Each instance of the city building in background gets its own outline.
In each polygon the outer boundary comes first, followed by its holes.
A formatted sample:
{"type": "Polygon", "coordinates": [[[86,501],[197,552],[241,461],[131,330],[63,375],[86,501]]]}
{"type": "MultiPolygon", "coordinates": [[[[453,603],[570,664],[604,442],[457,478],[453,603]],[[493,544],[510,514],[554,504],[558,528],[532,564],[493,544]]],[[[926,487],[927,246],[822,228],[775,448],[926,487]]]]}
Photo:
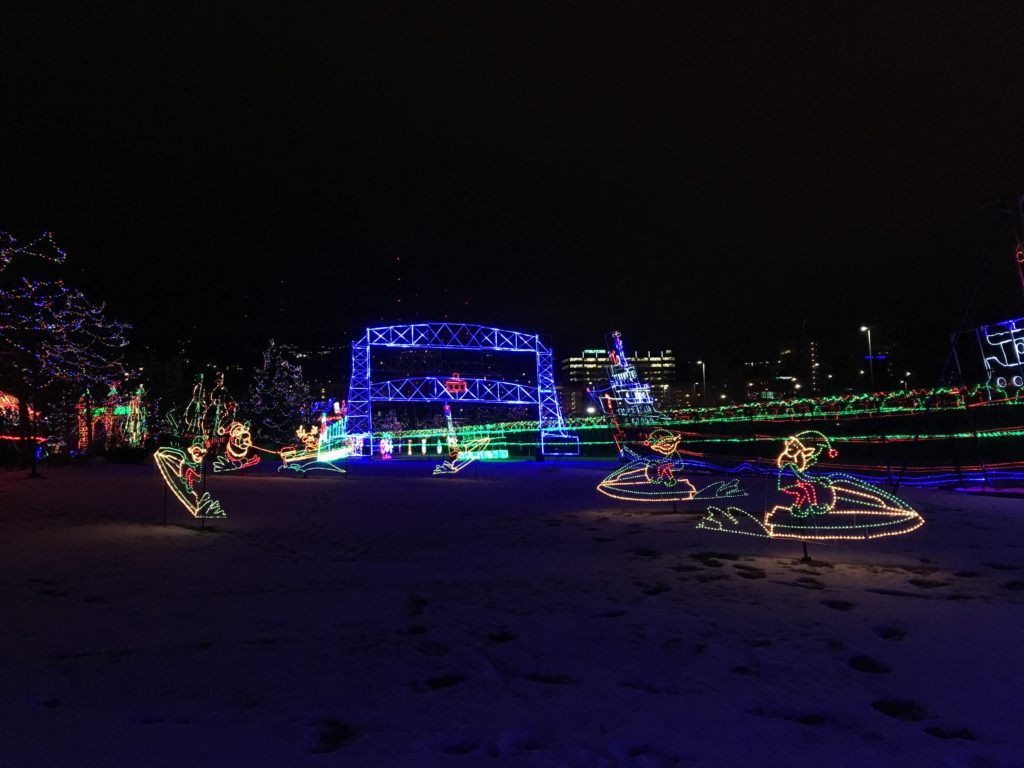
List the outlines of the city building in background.
{"type": "MultiPolygon", "coordinates": [[[[561,371],[559,388],[563,412],[570,415],[584,415],[592,405],[587,395],[587,387],[595,383],[606,383],[607,377],[608,354],[605,349],[583,349],[580,354],[565,358],[561,362],[561,371]]],[[[690,404],[689,390],[679,385],[675,356],[670,348],[656,352],[630,351],[630,361],[637,371],[638,377],[651,385],[651,394],[660,409],[678,408],[690,404]]]]}
{"type": "Polygon", "coordinates": [[[822,391],[823,375],[817,342],[804,338],[780,346],[776,391],[782,396],[799,395],[809,396],[818,394],[822,391]]]}

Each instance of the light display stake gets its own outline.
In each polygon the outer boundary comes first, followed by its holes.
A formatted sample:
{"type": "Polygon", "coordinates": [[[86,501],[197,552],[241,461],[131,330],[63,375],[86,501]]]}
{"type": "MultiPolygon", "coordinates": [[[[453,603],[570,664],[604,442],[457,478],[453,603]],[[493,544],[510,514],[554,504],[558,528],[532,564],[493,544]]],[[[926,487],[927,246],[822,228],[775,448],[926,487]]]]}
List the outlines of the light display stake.
{"type": "Polygon", "coordinates": [[[780,492],[789,498],[789,503],[775,506],[761,518],[734,506],[724,510],[713,506],[697,527],[702,529],[801,541],[866,540],[909,533],[920,527],[925,522],[916,511],[896,496],[848,475],[834,473],[813,475],[810,471],[822,457],[834,458],[837,454],[827,437],[818,431],[808,430],[787,439],[776,461],[778,472],[777,486],[780,492]]]}

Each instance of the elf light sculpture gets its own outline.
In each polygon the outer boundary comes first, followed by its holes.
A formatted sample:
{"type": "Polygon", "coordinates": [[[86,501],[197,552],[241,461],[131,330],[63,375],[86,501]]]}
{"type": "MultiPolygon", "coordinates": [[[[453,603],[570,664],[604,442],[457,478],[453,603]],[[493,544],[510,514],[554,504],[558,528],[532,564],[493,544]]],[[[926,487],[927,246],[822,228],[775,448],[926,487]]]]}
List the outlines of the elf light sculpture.
{"type": "MultiPolygon", "coordinates": [[[[211,402],[204,396],[203,377],[200,373],[196,379],[191,399],[185,410],[185,429],[178,429],[176,421],[172,415],[171,422],[175,429],[168,435],[169,439],[180,444],[160,447],[154,454],[154,460],[167,487],[194,517],[203,519],[226,517],[226,513],[217,501],[205,490],[204,463],[211,446],[207,418],[210,412],[211,402]]],[[[223,385],[223,374],[219,374],[218,384],[223,385]]]]}
{"type": "Polygon", "coordinates": [[[203,480],[203,464],[208,448],[206,440],[198,435],[185,450],[173,447],[160,447],[153,456],[163,479],[169,489],[188,511],[196,518],[224,518],[226,514],[218,501],[213,499],[208,492],[197,487],[203,480]]]}
{"type": "Polygon", "coordinates": [[[659,428],[651,431],[642,444],[653,452],[654,456],[642,456],[625,446],[620,446],[620,455],[631,460],[627,464],[615,470],[600,482],[596,490],[611,498],[627,501],[662,502],[684,502],[703,499],[733,498],[747,495],[736,479],[713,482],[698,490],[687,477],[687,460],[679,457],[679,445],[682,435],[670,430],[659,428]]]}
{"type": "Polygon", "coordinates": [[[687,469],[685,460],[679,459],[655,459],[639,456],[626,447],[622,453],[632,461],[615,470],[600,482],[596,489],[608,497],[624,501],[655,502],[685,502],[697,500],[732,498],[746,496],[747,492],[740,488],[738,479],[715,481],[699,489],[685,476],[687,469]]]}
{"type": "Polygon", "coordinates": [[[761,518],[737,507],[725,509],[711,507],[698,528],[774,538],[793,539],[804,541],[847,540],[865,540],[909,533],[923,525],[924,519],[905,502],[894,495],[848,475],[840,474],[811,474],[811,470],[822,457],[835,458],[837,453],[826,436],[817,431],[807,430],[787,439],[776,461],[778,471],[777,486],[779,491],[790,498],[789,503],[776,505],[761,518]]]}
{"type": "Polygon", "coordinates": [[[489,436],[482,436],[471,439],[460,445],[453,423],[452,415],[449,403],[444,403],[444,410],[447,432],[448,460],[436,466],[433,471],[433,475],[456,474],[481,456],[488,446],[490,441],[489,436]]]}

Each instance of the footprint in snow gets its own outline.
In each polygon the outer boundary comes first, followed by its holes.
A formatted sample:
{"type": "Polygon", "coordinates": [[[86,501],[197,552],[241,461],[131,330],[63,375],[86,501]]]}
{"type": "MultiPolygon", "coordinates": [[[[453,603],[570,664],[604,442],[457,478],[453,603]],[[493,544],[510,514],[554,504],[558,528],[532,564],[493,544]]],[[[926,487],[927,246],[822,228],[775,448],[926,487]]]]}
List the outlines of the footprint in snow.
{"type": "Polygon", "coordinates": [[[821,601],[823,605],[833,610],[844,612],[852,610],[856,605],[855,603],[843,600],[824,600],[826,601],[821,601]]]}
{"type": "Polygon", "coordinates": [[[358,737],[359,733],[358,729],[354,726],[332,717],[325,717],[314,722],[313,726],[316,730],[312,745],[306,750],[312,754],[334,753],[358,737]]]}
{"type": "Polygon", "coordinates": [[[855,670],[863,673],[872,674],[884,674],[889,672],[890,668],[882,662],[868,655],[858,655],[849,659],[849,666],[855,670]]]}
{"type": "Polygon", "coordinates": [[[915,722],[925,719],[929,714],[925,706],[911,699],[879,699],[872,702],[871,707],[886,716],[896,719],[911,722],[915,722]]]}
{"type": "Polygon", "coordinates": [[[907,633],[905,630],[892,626],[882,625],[883,626],[878,626],[873,629],[874,633],[881,639],[892,641],[898,641],[903,639],[907,633]]]}

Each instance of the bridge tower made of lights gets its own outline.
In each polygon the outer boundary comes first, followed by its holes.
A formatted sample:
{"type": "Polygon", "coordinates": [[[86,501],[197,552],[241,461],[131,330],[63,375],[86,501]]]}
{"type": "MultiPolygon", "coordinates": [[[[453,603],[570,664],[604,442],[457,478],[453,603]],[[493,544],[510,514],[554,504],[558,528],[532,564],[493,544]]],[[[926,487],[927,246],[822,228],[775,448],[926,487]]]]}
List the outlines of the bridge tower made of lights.
{"type": "Polygon", "coordinates": [[[352,366],[347,405],[347,433],[353,435],[373,436],[372,409],[374,402],[456,402],[536,406],[538,410],[539,445],[542,453],[548,455],[579,455],[579,438],[566,432],[555,388],[552,350],[541,342],[539,335],[476,325],[447,323],[422,323],[367,328],[364,335],[352,344],[352,366]],[[481,351],[534,355],[536,363],[536,381],[528,384],[476,378],[462,378],[459,387],[449,386],[450,374],[374,382],[371,367],[371,352],[374,347],[407,349],[481,351]]]}

